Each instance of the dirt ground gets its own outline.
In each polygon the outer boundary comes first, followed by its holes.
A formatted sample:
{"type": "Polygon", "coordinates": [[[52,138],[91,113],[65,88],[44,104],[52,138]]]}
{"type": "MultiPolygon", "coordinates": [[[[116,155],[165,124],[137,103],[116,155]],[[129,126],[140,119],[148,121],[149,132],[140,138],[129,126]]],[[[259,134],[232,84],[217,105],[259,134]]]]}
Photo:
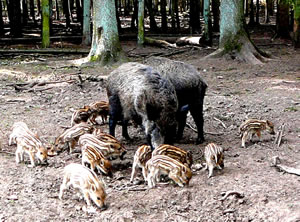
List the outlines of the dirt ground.
{"type": "MultiPolygon", "coordinates": [[[[195,164],[193,168],[193,176],[188,187],[181,188],[171,183],[162,183],[153,189],[148,189],[144,183],[133,184],[129,182],[133,157],[136,148],[144,142],[143,131],[132,126],[128,130],[133,142],[122,140],[128,151],[123,161],[113,160],[114,174],[112,180],[105,177],[108,209],[104,211],[86,212],[84,200],[76,195],[73,188],[66,192],[62,201],[58,199],[59,188],[62,181],[62,168],[72,162],[80,163],[80,150],[70,155],[67,151],[49,159],[49,166],[27,167],[29,160],[21,164],[16,164],[14,154],[17,146],[8,146],[8,139],[13,123],[17,121],[24,121],[31,129],[37,133],[45,144],[52,144],[55,138],[64,131],[64,127],[69,126],[73,111],[94,101],[107,100],[105,86],[105,76],[116,67],[102,68],[96,65],[88,65],[78,68],[71,63],[82,56],[72,56],[30,55],[4,58],[0,60],[0,187],[0,221],[222,221],[300,221],[300,176],[279,172],[272,164],[272,157],[279,156],[282,164],[300,169],[300,51],[295,51],[289,42],[278,40],[270,42],[269,37],[263,34],[252,37],[258,46],[272,55],[272,59],[261,66],[253,66],[229,59],[201,60],[214,49],[190,48],[183,53],[171,56],[169,58],[183,61],[196,66],[209,85],[205,102],[205,144],[195,145],[196,133],[189,127],[185,128],[183,139],[176,146],[192,151],[195,164]],[[268,119],[274,123],[276,131],[285,123],[285,129],[280,147],[274,144],[275,137],[265,132],[260,141],[255,137],[253,142],[248,142],[245,149],[240,147],[241,143],[238,133],[238,126],[248,118],[268,119]],[[213,178],[207,179],[208,173],[198,169],[196,165],[203,162],[203,147],[210,142],[215,142],[225,149],[225,169],[215,170],[213,178]],[[36,86],[32,89],[48,89],[40,91],[17,91],[12,84],[35,81],[62,81],[42,86],[36,86]],[[222,202],[222,192],[235,191],[242,195],[231,195],[222,202]],[[85,82],[79,83],[78,71],[85,82]]],[[[150,47],[137,48],[133,42],[123,42],[123,49],[131,55],[163,53],[167,55],[174,51],[150,47]]],[[[116,137],[121,140],[120,127],[118,125],[116,137]]],[[[103,130],[108,133],[108,124],[100,126],[103,130]]],[[[134,61],[143,61],[138,57],[130,57],[134,61]]],[[[189,118],[190,126],[195,123],[189,118]]],[[[138,179],[142,180],[141,173],[138,179]]]]}

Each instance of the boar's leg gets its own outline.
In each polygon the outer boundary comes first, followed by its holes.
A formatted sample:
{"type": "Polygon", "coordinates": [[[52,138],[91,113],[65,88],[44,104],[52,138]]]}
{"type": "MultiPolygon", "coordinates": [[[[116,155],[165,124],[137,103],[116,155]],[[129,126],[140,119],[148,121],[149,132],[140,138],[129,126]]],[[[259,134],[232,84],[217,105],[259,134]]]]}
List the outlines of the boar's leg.
{"type": "Polygon", "coordinates": [[[200,103],[196,104],[190,104],[190,111],[193,118],[197,127],[198,135],[198,139],[197,137],[196,143],[199,144],[204,142],[204,136],[203,127],[204,123],[203,114],[203,103],[200,103]]]}
{"type": "Polygon", "coordinates": [[[131,139],[128,133],[128,120],[123,120],[122,125],[122,136],[127,140],[131,140],[131,139]]]}
{"type": "Polygon", "coordinates": [[[178,127],[177,136],[177,140],[180,140],[182,138],[185,125],[186,125],[187,114],[189,110],[189,106],[187,105],[185,105],[181,107],[177,114],[178,127]]]}
{"type": "Polygon", "coordinates": [[[114,95],[109,97],[109,131],[110,135],[115,136],[115,128],[117,124],[117,121],[122,119],[122,109],[119,98],[117,95],[114,95]]]}

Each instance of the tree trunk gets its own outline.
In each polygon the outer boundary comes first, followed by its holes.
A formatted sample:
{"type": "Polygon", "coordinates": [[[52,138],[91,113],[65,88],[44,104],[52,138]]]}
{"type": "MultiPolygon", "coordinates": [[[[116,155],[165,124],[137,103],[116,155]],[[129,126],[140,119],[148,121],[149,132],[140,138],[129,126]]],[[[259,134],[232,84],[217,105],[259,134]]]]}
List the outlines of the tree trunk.
{"type": "Polygon", "coordinates": [[[244,9],[245,13],[245,17],[248,17],[249,13],[249,1],[247,0],[245,0],[245,4],[244,9]]]}
{"type": "Polygon", "coordinates": [[[69,4],[69,0],[63,0],[63,12],[65,16],[66,20],[66,28],[69,28],[70,26],[70,21],[71,23],[70,18],[69,4]]]}
{"type": "Polygon", "coordinates": [[[35,9],[34,0],[30,0],[30,15],[34,23],[35,24],[36,24],[35,13],[35,9]]]}
{"type": "Polygon", "coordinates": [[[295,0],[294,7],[294,20],[293,37],[294,47],[296,48],[300,48],[300,0],[295,0]]]}
{"type": "Polygon", "coordinates": [[[272,0],[266,0],[265,11],[265,23],[269,23],[270,21],[270,10],[271,4],[269,3],[272,3],[272,0]]]}
{"type": "Polygon", "coordinates": [[[278,1],[277,9],[276,24],[277,37],[288,38],[290,38],[289,31],[289,3],[285,1],[278,1]]]}
{"type": "Polygon", "coordinates": [[[213,21],[213,31],[215,32],[219,32],[220,26],[219,27],[220,13],[219,9],[220,5],[220,0],[212,0],[212,5],[213,21]]]}
{"type": "Polygon", "coordinates": [[[152,5],[152,0],[145,0],[146,5],[149,13],[150,19],[150,29],[154,31],[158,30],[157,29],[157,25],[155,19],[153,9],[152,7],[153,3],[152,5]]]}
{"type": "Polygon", "coordinates": [[[138,16],[138,0],[133,0],[134,10],[132,15],[131,24],[131,29],[135,29],[136,28],[136,24],[138,24],[137,18],[138,16]]]}
{"type": "Polygon", "coordinates": [[[175,9],[176,23],[177,31],[181,30],[180,29],[180,22],[179,17],[178,4],[178,0],[175,0],[175,9]]]}
{"type": "Polygon", "coordinates": [[[254,16],[254,5],[253,0],[250,0],[250,14],[249,15],[250,17],[248,25],[250,26],[254,26],[255,25],[254,16]]]}
{"type": "Polygon", "coordinates": [[[162,22],[161,27],[163,31],[167,31],[168,27],[167,24],[167,20],[166,5],[166,0],[161,0],[161,20],[162,22]]]}
{"type": "Polygon", "coordinates": [[[145,40],[144,37],[144,18],[145,4],[145,0],[139,0],[138,9],[138,45],[141,46],[143,45],[145,40]]]}
{"type": "Polygon", "coordinates": [[[199,4],[197,0],[190,0],[190,19],[189,24],[190,22],[190,28],[192,33],[199,33],[201,32],[200,21],[200,15],[199,4]]]}
{"type": "Polygon", "coordinates": [[[259,0],[256,0],[256,25],[257,25],[261,24],[259,22],[259,8],[260,10],[259,0]]]}
{"type": "Polygon", "coordinates": [[[7,3],[9,19],[10,28],[10,32],[11,36],[16,37],[20,37],[22,34],[21,15],[21,8],[20,1],[18,0],[8,0],[7,3]]]}
{"type": "Polygon", "coordinates": [[[101,65],[105,65],[113,63],[125,58],[124,53],[123,53],[119,39],[116,15],[115,0],[106,1],[108,0],[93,0],[93,34],[92,43],[90,51],[88,58],[89,61],[99,61],[101,65]]]}
{"type": "Polygon", "coordinates": [[[22,0],[22,24],[25,25],[28,23],[28,11],[27,2],[26,0],[22,0]]]}
{"type": "Polygon", "coordinates": [[[37,12],[37,16],[41,15],[41,4],[40,0],[37,0],[37,10],[38,8],[37,12]]]}
{"type": "Polygon", "coordinates": [[[176,25],[175,10],[175,1],[177,0],[172,0],[170,1],[171,7],[170,6],[171,11],[170,9],[171,18],[171,22],[172,32],[175,33],[176,31],[176,25]]]}
{"type": "Polygon", "coordinates": [[[204,18],[204,29],[203,38],[201,39],[201,43],[203,43],[207,45],[211,46],[212,42],[212,28],[210,12],[210,0],[204,0],[204,12],[203,10],[204,18]]]}
{"type": "Polygon", "coordinates": [[[55,0],[55,7],[56,11],[55,12],[55,16],[56,20],[60,20],[60,15],[59,14],[60,10],[60,6],[59,5],[58,0],[55,0]]]}
{"type": "Polygon", "coordinates": [[[83,35],[82,44],[87,46],[91,44],[91,39],[90,24],[90,20],[91,16],[90,11],[90,0],[84,0],[83,3],[83,35]]]}
{"type": "Polygon", "coordinates": [[[2,1],[0,0],[0,37],[4,32],[4,25],[2,13],[2,1]]]}
{"type": "Polygon", "coordinates": [[[126,0],[125,2],[124,11],[124,16],[129,16],[131,9],[131,1],[130,0],[126,0]]]}
{"type": "Polygon", "coordinates": [[[77,22],[80,22],[81,26],[83,23],[83,18],[82,13],[83,15],[82,10],[82,1],[80,0],[76,0],[76,10],[77,18],[77,22]]]}
{"type": "Polygon", "coordinates": [[[50,46],[50,13],[49,0],[42,0],[42,48],[46,48],[50,46]]]}
{"type": "Polygon", "coordinates": [[[220,32],[219,49],[206,58],[217,57],[222,56],[226,54],[230,54],[232,58],[236,58],[243,61],[247,62],[251,64],[261,64],[264,59],[265,54],[258,49],[252,42],[250,39],[246,29],[245,20],[243,9],[243,0],[222,0],[220,8],[221,17],[220,24],[220,32]]]}

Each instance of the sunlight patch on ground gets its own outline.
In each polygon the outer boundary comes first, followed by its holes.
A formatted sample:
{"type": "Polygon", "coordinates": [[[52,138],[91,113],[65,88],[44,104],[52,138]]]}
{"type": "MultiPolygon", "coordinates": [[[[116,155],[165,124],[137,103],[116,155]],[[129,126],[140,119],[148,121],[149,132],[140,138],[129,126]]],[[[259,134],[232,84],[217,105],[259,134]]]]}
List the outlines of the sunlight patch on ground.
{"type": "Polygon", "coordinates": [[[6,69],[0,69],[0,76],[5,75],[6,75],[14,77],[16,76],[21,77],[26,77],[26,74],[23,72],[17,71],[6,69]]]}
{"type": "Polygon", "coordinates": [[[270,86],[269,89],[278,89],[283,90],[296,91],[300,90],[300,81],[287,80],[279,79],[264,79],[261,81],[266,82],[269,84],[271,84],[271,88],[270,86]]]}

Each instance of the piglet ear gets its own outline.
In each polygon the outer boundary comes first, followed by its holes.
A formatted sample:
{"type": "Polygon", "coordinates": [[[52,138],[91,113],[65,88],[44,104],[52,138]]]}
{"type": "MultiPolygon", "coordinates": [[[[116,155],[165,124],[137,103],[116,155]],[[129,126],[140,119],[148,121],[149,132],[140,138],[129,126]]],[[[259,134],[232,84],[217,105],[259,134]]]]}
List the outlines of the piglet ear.
{"type": "Polygon", "coordinates": [[[91,189],[94,193],[96,191],[96,187],[93,183],[91,186],[91,189]]]}

